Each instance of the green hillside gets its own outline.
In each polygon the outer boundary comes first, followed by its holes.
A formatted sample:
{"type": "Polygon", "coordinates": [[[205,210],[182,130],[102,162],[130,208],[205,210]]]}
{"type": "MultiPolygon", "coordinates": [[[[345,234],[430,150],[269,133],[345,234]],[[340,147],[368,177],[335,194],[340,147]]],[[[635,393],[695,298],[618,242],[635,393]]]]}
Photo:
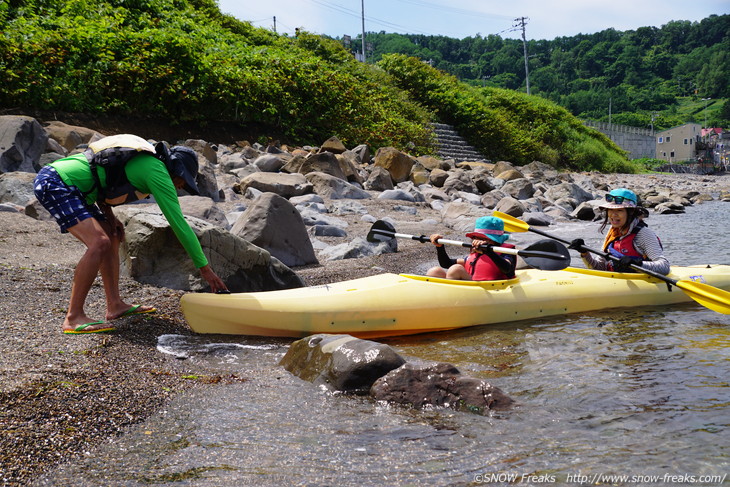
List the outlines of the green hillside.
{"type": "Polygon", "coordinates": [[[545,99],[499,88],[477,89],[407,56],[384,56],[377,65],[359,63],[336,41],[302,32],[294,38],[280,36],[222,14],[213,0],[74,0],[63,2],[44,0],[15,0],[0,4],[0,72],[3,78],[0,94],[1,108],[124,115],[132,117],[166,117],[171,123],[227,121],[243,125],[252,124],[280,135],[293,144],[317,144],[335,134],[347,145],[367,143],[374,149],[391,144],[415,155],[434,153],[434,140],[429,124],[432,120],[452,123],[487,156],[521,164],[539,160],[561,168],[632,171],[622,151],[602,134],[587,128],[565,110],[545,99]]]}
{"type": "MultiPolygon", "coordinates": [[[[672,21],[661,27],[645,27],[623,32],[610,29],[595,33],[553,39],[527,41],[530,93],[554,101],[579,117],[607,121],[609,117],[616,123],[648,128],[653,124],[655,128],[663,129],[689,122],[704,123],[704,114],[684,109],[708,98],[714,99],[707,111],[707,126],[730,126],[730,115],[720,108],[730,100],[730,15],[712,15],[698,22],[672,21]]],[[[381,33],[366,33],[367,41],[374,47],[371,57],[374,61],[393,53],[417,57],[473,86],[488,86],[526,91],[523,42],[516,39],[504,39],[496,35],[467,37],[463,39],[412,34],[381,33]]],[[[351,44],[359,47],[359,39],[351,44]]]]}

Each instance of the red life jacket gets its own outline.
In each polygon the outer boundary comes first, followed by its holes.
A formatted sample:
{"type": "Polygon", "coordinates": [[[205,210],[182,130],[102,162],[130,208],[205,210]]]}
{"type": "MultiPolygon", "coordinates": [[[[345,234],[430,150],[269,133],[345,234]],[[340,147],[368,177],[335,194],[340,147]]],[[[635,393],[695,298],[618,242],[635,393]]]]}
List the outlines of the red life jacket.
{"type": "MultiPolygon", "coordinates": [[[[641,222],[636,225],[628,235],[622,238],[614,240],[608,244],[606,251],[612,255],[619,258],[627,256],[634,258],[637,262],[637,265],[640,265],[641,261],[647,258],[647,256],[639,252],[634,245],[634,241],[638,233],[642,228],[647,226],[645,223],[641,222]]],[[[613,262],[608,262],[607,266],[608,270],[613,270],[613,262]]]]}
{"type": "MultiPolygon", "coordinates": [[[[507,275],[502,272],[490,256],[480,253],[470,253],[465,262],[465,267],[472,277],[473,281],[502,280],[514,278],[514,270],[516,266],[516,258],[510,256],[509,259],[512,264],[511,275],[507,275]]],[[[514,245],[504,243],[499,247],[511,248],[515,248],[514,245]]],[[[496,258],[502,258],[500,255],[496,258]]]]}

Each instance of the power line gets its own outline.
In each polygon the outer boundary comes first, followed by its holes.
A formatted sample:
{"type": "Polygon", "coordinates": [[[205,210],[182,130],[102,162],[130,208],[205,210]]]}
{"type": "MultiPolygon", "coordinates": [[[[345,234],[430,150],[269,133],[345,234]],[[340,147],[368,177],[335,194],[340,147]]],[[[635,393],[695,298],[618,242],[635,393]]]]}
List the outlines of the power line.
{"type": "MultiPolygon", "coordinates": [[[[457,37],[459,38],[463,36],[463,32],[459,33],[443,32],[436,33],[406,26],[368,15],[364,15],[365,5],[363,5],[363,13],[339,4],[335,1],[321,0],[307,0],[311,3],[346,16],[350,17],[359,21],[364,20],[370,27],[370,31],[375,31],[379,27],[388,30],[399,31],[417,34],[436,36],[440,35],[457,37]]],[[[434,3],[424,0],[394,0],[403,4],[438,10],[439,12],[463,16],[477,17],[502,20],[511,19],[514,17],[496,14],[492,14],[434,3]]],[[[281,22],[280,16],[276,18],[276,23],[285,26],[292,32],[296,30],[281,22]]],[[[515,29],[504,29],[496,34],[498,35],[515,29]]],[[[261,23],[263,20],[258,20],[251,23],[261,23]]],[[[271,16],[264,20],[271,20],[271,16]]]]}
{"type": "Polygon", "coordinates": [[[529,96],[530,94],[529,74],[528,65],[527,42],[526,41],[525,29],[526,21],[529,20],[527,17],[520,17],[513,20],[519,23],[513,27],[519,27],[522,31],[523,48],[524,54],[524,59],[526,79],[526,92],[529,96]]]}
{"type": "MultiPolygon", "coordinates": [[[[361,15],[360,13],[339,5],[323,0],[308,0],[311,2],[355,18],[361,19],[361,15]]],[[[432,35],[431,33],[418,30],[373,17],[365,16],[365,20],[370,24],[374,24],[393,29],[410,30],[421,34],[432,35]]]]}
{"type": "Polygon", "coordinates": [[[492,14],[450,6],[433,3],[423,0],[395,0],[401,3],[409,4],[419,6],[435,9],[441,12],[451,12],[451,13],[467,15],[473,17],[479,17],[495,19],[508,20],[512,19],[514,17],[497,14],[492,14]]]}

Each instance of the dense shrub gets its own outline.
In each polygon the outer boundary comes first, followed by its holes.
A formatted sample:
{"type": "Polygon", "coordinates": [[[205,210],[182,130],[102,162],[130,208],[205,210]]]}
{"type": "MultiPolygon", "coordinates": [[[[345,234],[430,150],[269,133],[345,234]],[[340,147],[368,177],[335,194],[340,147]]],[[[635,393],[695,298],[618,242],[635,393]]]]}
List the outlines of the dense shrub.
{"type": "Polygon", "coordinates": [[[406,94],[393,86],[383,85],[383,74],[356,61],[336,42],[302,32],[297,39],[281,37],[221,14],[209,0],[195,0],[197,10],[187,0],[150,0],[124,1],[75,0],[53,3],[40,0],[28,0],[21,6],[5,11],[0,38],[0,68],[4,81],[0,95],[0,105],[36,109],[80,112],[168,116],[173,123],[192,120],[234,120],[268,126],[301,143],[318,143],[335,134],[346,143],[367,143],[375,147],[392,145],[422,153],[433,152],[433,137],[428,126],[431,114],[410,100],[406,94]]]}

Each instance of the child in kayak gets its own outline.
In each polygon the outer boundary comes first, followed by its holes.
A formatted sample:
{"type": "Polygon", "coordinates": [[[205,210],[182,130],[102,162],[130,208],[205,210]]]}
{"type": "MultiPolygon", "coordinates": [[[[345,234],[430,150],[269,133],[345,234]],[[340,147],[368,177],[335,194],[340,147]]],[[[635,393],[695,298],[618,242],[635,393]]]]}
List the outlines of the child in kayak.
{"type": "Polygon", "coordinates": [[[587,267],[592,269],[622,272],[635,272],[630,266],[633,264],[666,276],[670,270],[670,264],[668,260],[663,254],[663,249],[660,241],[654,232],[644,223],[643,218],[649,214],[639,207],[637,194],[625,188],[618,188],[613,190],[605,196],[606,202],[598,207],[606,211],[604,221],[600,228],[601,234],[610,223],[602,248],[605,251],[621,260],[616,261],[592,254],[587,251],[583,239],[574,239],[568,248],[579,251],[582,258],[587,267]]]}
{"type": "Polygon", "coordinates": [[[474,232],[470,232],[465,236],[472,239],[472,251],[466,259],[451,259],[447,254],[444,246],[436,242],[444,236],[437,234],[430,235],[430,240],[436,246],[439,266],[429,269],[426,276],[451,279],[480,281],[509,279],[514,277],[516,265],[516,256],[504,254],[497,254],[491,247],[495,245],[508,248],[516,248],[512,245],[503,243],[509,238],[509,234],[504,231],[504,223],[501,219],[489,216],[477,219],[474,232]]]}

